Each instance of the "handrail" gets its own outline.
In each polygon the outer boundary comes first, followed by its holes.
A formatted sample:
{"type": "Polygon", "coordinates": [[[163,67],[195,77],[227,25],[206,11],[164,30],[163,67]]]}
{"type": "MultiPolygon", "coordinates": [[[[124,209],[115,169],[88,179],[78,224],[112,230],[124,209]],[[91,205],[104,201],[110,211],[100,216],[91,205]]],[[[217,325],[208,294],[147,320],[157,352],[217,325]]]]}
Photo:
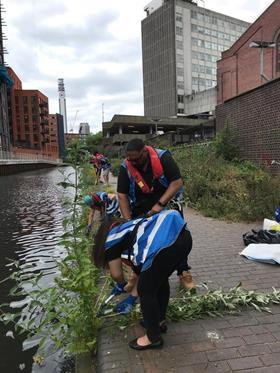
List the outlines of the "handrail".
{"type": "Polygon", "coordinates": [[[13,161],[33,161],[37,163],[37,162],[44,161],[44,162],[48,161],[57,162],[61,162],[61,160],[59,159],[55,159],[47,155],[35,153],[28,153],[12,152],[4,151],[0,150],[0,162],[13,161]]]}

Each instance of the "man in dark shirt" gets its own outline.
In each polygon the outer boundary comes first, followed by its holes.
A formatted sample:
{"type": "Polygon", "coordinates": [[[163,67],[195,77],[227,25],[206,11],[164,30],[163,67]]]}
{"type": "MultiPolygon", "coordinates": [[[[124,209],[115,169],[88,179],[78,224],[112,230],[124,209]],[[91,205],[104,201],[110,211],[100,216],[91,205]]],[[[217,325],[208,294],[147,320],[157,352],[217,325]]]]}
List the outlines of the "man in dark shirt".
{"type": "MultiPolygon", "coordinates": [[[[126,150],[127,157],[125,163],[120,168],[118,179],[117,191],[120,209],[124,218],[128,220],[143,215],[151,215],[159,212],[164,209],[167,204],[178,194],[183,185],[183,181],[178,166],[168,151],[161,151],[158,156],[153,148],[145,146],[144,142],[140,139],[131,139],[127,145],[126,150]],[[161,178],[155,176],[155,171],[153,168],[151,157],[155,156],[159,158],[165,181],[163,184],[161,178]],[[140,174],[143,180],[137,182],[127,167],[128,163],[140,174]],[[143,192],[143,182],[148,186],[143,192]],[[134,189],[132,201],[131,189],[134,189]]],[[[178,274],[180,278],[182,286],[188,289],[194,287],[188,265],[187,260],[178,267],[178,274]]]]}

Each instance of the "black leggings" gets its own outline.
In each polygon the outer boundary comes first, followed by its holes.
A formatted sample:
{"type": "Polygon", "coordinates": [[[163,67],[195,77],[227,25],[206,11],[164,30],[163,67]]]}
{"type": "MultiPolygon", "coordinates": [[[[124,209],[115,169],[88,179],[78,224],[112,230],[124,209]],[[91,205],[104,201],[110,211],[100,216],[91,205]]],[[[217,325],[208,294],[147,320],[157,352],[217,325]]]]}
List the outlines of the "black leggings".
{"type": "Polygon", "coordinates": [[[154,342],[158,340],[160,335],[159,323],[165,319],[170,295],[170,289],[168,279],[181,262],[190,253],[192,246],[192,240],[190,232],[184,229],[183,229],[174,244],[162,250],[154,259],[150,268],[140,273],[138,285],[138,292],[140,299],[140,303],[145,325],[147,329],[147,335],[150,341],[154,342]]]}

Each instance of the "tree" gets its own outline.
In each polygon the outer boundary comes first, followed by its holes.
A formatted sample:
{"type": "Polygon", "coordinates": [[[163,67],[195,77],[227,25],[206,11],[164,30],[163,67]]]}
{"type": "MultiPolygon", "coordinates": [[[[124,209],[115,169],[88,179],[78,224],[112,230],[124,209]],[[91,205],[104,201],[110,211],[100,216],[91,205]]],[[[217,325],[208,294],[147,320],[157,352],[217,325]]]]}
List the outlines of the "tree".
{"type": "Polygon", "coordinates": [[[92,154],[96,151],[102,152],[103,147],[102,142],[102,140],[103,136],[101,131],[95,134],[91,134],[87,136],[86,135],[85,145],[89,152],[92,154]]]}

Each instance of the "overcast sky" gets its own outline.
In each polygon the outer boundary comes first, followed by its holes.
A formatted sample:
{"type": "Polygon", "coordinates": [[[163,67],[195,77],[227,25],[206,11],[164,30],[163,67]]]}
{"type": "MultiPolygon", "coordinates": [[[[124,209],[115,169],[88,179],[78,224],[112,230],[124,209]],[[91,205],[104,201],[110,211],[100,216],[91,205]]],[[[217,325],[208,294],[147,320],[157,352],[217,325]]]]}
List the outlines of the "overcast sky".
{"type": "MultiPolygon", "coordinates": [[[[80,122],[89,122],[92,133],[101,130],[102,116],[102,103],[104,103],[104,121],[110,120],[114,114],[122,114],[143,115],[142,63],[141,58],[141,21],[145,16],[144,7],[150,1],[140,0],[2,0],[6,12],[4,16],[7,26],[3,29],[9,39],[4,43],[9,52],[5,61],[11,66],[22,81],[24,89],[37,89],[49,97],[49,105],[50,113],[58,112],[57,78],[64,78],[67,101],[68,130],[72,128],[76,133],[80,122]],[[75,125],[74,120],[77,109],[78,113],[75,125]]],[[[204,0],[205,7],[252,23],[273,1],[269,0],[204,0]]],[[[197,5],[204,5],[199,0],[197,5]]]]}

